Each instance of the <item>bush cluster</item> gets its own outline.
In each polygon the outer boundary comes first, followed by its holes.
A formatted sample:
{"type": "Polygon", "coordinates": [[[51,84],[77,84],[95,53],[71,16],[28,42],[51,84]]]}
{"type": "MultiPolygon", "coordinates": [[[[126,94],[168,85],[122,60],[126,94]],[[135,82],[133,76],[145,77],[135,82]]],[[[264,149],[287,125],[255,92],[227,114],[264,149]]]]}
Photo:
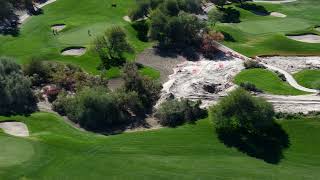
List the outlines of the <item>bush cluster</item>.
{"type": "Polygon", "coordinates": [[[265,67],[257,61],[253,60],[248,60],[244,62],[244,66],[246,69],[259,68],[263,68],[264,70],[265,67]]]}
{"type": "Polygon", "coordinates": [[[0,57],[0,95],[1,99],[0,102],[0,115],[12,115],[25,114],[29,114],[37,110],[37,101],[31,89],[31,83],[29,79],[23,75],[21,68],[18,64],[16,64],[14,59],[4,58],[6,57],[0,57]]]}
{"type": "Polygon", "coordinates": [[[241,84],[240,82],[240,87],[241,87],[248,91],[257,92],[261,92],[263,91],[259,89],[255,86],[256,85],[249,82],[242,82],[241,84]]]}
{"type": "Polygon", "coordinates": [[[161,104],[155,114],[155,115],[159,120],[161,125],[165,126],[174,127],[181,125],[187,122],[192,123],[196,121],[197,119],[202,118],[206,116],[206,110],[204,110],[199,107],[201,103],[201,101],[193,102],[189,100],[184,99],[178,100],[174,99],[165,102],[161,104]]]}

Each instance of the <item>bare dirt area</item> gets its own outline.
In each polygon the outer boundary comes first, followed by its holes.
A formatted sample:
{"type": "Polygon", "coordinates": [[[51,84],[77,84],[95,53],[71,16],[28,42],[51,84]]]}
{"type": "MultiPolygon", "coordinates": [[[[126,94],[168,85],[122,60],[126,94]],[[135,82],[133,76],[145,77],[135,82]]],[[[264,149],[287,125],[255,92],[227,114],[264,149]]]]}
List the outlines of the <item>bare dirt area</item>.
{"type": "Polygon", "coordinates": [[[303,35],[288,35],[287,37],[290,39],[302,42],[309,43],[320,43],[320,37],[319,35],[311,34],[307,34],[303,35]]]}
{"type": "Polygon", "coordinates": [[[298,113],[298,112],[306,114],[313,111],[319,111],[320,109],[320,96],[314,95],[310,95],[292,96],[288,96],[272,95],[260,94],[262,95],[257,95],[264,98],[273,104],[276,111],[279,112],[294,113],[298,113]]]}
{"type": "Polygon", "coordinates": [[[192,62],[188,61],[180,64],[174,69],[174,73],[169,76],[169,81],[163,84],[162,95],[158,104],[164,101],[168,98],[185,98],[193,100],[202,100],[204,107],[208,106],[212,104],[222,96],[225,96],[229,91],[233,90],[237,86],[233,83],[233,79],[243,68],[244,70],[243,62],[241,59],[230,57],[229,59],[225,60],[216,61],[203,59],[196,62],[192,62]]]}
{"type": "Polygon", "coordinates": [[[270,65],[280,68],[292,74],[300,71],[306,69],[320,69],[320,57],[312,56],[301,57],[297,56],[287,56],[289,57],[283,56],[274,56],[272,57],[260,57],[259,60],[264,63],[270,65]]]}
{"type": "Polygon", "coordinates": [[[272,12],[271,11],[270,16],[278,17],[285,18],[287,15],[277,12],[272,12]]]}
{"type": "Polygon", "coordinates": [[[173,56],[167,55],[162,55],[158,54],[156,49],[153,48],[147,49],[138,55],[136,59],[136,62],[146,66],[148,66],[160,71],[160,81],[163,82],[167,81],[170,74],[174,73],[174,69],[177,65],[178,64],[186,61],[187,60],[183,57],[178,55],[171,55],[173,56]]]}
{"type": "Polygon", "coordinates": [[[6,121],[8,122],[0,122],[0,129],[1,129],[6,133],[13,136],[23,137],[27,137],[29,136],[29,132],[28,128],[24,123],[20,122],[10,121],[6,121]]]}

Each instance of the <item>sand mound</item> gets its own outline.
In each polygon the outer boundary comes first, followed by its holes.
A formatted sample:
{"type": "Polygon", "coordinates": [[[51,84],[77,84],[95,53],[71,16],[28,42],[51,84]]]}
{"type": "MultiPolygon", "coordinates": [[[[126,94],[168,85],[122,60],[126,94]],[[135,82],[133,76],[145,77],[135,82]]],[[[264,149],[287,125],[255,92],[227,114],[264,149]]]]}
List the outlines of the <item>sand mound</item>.
{"type": "Polygon", "coordinates": [[[124,16],[123,19],[128,22],[131,22],[131,20],[129,16],[124,16]]]}
{"type": "Polygon", "coordinates": [[[54,30],[58,31],[58,32],[63,30],[66,26],[65,24],[55,24],[51,26],[51,29],[54,30]]]}
{"type": "Polygon", "coordinates": [[[86,48],[84,47],[68,47],[70,48],[66,48],[61,51],[61,54],[65,56],[80,56],[84,54],[85,54],[86,50],[86,48]]]}
{"type": "Polygon", "coordinates": [[[307,43],[320,43],[320,36],[318,35],[310,34],[307,34],[303,35],[288,35],[287,37],[293,40],[294,40],[307,43]]]}
{"type": "Polygon", "coordinates": [[[271,11],[270,16],[279,17],[283,18],[287,16],[287,15],[277,12],[272,12],[271,11]]]}
{"type": "Polygon", "coordinates": [[[171,97],[180,98],[187,98],[193,100],[201,99],[203,103],[203,106],[207,106],[211,104],[217,100],[221,96],[225,96],[227,92],[231,90],[235,87],[232,81],[235,75],[239,73],[243,68],[243,61],[239,59],[235,58],[234,59],[223,61],[212,61],[204,59],[196,62],[187,61],[183,63],[178,65],[174,70],[174,74],[169,76],[169,80],[164,84],[160,101],[157,103],[159,104],[167,99],[171,97]]]}
{"type": "Polygon", "coordinates": [[[29,132],[27,127],[24,123],[18,122],[3,122],[1,123],[0,124],[0,128],[6,133],[14,136],[25,137],[29,136],[29,132]]]}

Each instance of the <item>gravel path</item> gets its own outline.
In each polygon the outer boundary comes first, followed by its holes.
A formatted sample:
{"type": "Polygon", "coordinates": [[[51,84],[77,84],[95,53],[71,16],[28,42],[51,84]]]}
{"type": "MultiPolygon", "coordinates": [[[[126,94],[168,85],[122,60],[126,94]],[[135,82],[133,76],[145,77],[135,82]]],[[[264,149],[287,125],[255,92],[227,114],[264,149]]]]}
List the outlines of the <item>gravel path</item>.
{"type": "Polygon", "coordinates": [[[270,3],[275,4],[288,3],[298,1],[296,0],[253,0],[253,2],[262,3],[270,3]]]}

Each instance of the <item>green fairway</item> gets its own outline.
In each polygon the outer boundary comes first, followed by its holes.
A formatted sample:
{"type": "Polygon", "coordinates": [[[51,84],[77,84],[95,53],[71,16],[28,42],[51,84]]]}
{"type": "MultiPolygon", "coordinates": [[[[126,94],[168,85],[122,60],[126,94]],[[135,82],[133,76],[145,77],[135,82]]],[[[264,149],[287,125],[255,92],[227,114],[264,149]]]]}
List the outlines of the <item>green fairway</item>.
{"type": "Polygon", "coordinates": [[[31,138],[16,138],[0,133],[0,142],[11,142],[1,147],[0,179],[133,179],[260,179],[292,179],[317,179],[320,175],[320,145],[314,141],[320,136],[320,119],[283,120],[279,122],[289,135],[291,145],[284,153],[284,157],[278,165],[269,164],[259,159],[252,158],[232,148],[228,148],[218,140],[214,132],[212,123],[207,120],[202,120],[193,125],[187,125],[177,128],[131,133],[109,136],[96,135],[92,133],[82,132],[69,126],[60,118],[54,115],[46,113],[36,113],[29,117],[18,117],[12,118],[26,123],[31,131],[31,138]]]}
{"type": "Polygon", "coordinates": [[[296,80],[300,85],[310,88],[316,88],[315,86],[317,82],[320,83],[320,70],[303,70],[293,75],[296,80]]]}
{"type": "MultiPolygon", "coordinates": [[[[142,42],[136,38],[136,33],[129,23],[123,20],[123,16],[127,15],[129,9],[135,6],[135,0],[116,0],[112,1],[108,0],[92,0],[88,1],[84,0],[57,0],[56,2],[44,7],[44,14],[39,16],[35,16],[28,19],[26,23],[21,26],[20,34],[18,37],[6,36],[0,35],[0,55],[5,56],[11,56],[17,58],[19,63],[25,63],[32,57],[40,57],[40,59],[67,62],[79,65],[87,71],[93,73],[98,73],[97,69],[96,69],[100,62],[99,57],[90,51],[91,43],[96,36],[102,34],[109,26],[118,25],[124,28],[128,35],[129,41],[134,47],[136,53],[140,52],[151,44],[149,43],[142,42]],[[83,46],[89,49],[86,54],[80,57],[64,56],[59,55],[61,50],[70,46],[83,46]],[[66,28],[59,33],[59,35],[54,36],[50,27],[54,24],[58,24],[62,23],[66,24],[66,28]],[[111,3],[116,3],[118,7],[112,8],[111,3]],[[88,31],[90,31],[91,36],[89,36],[88,31]]],[[[129,55],[130,60],[134,59],[134,55],[129,55]]]]}
{"type": "Polygon", "coordinates": [[[248,70],[244,70],[238,74],[235,78],[235,83],[239,85],[243,82],[249,82],[256,85],[257,88],[264,91],[265,92],[273,94],[282,95],[296,95],[307,94],[294,88],[287,83],[282,81],[276,74],[270,71],[263,69],[250,69],[248,70]]]}
{"type": "Polygon", "coordinates": [[[289,39],[284,35],[288,34],[311,33],[319,34],[320,32],[315,30],[314,27],[318,26],[320,21],[320,10],[319,1],[309,0],[299,0],[293,3],[275,4],[270,4],[256,3],[263,6],[270,12],[279,12],[288,16],[284,18],[257,15],[249,11],[237,7],[235,8],[241,12],[240,18],[241,22],[232,24],[219,24],[217,28],[233,36],[234,42],[227,40],[224,44],[248,56],[267,55],[320,55],[320,48],[319,44],[313,44],[300,42],[289,39]]]}

